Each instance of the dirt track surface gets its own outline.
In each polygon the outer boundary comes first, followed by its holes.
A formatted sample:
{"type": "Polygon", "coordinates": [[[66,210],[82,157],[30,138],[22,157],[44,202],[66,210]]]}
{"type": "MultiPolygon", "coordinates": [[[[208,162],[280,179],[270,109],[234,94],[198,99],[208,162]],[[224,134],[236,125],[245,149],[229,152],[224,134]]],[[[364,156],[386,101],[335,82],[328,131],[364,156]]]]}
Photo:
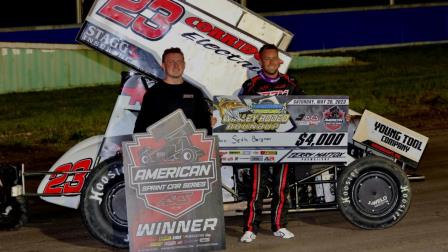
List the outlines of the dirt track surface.
{"type": "MultiPolygon", "coordinates": [[[[227,251],[375,251],[448,251],[448,129],[420,131],[431,139],[422,161],[418,172],[426,176],[425,182],[412,182],[413,199],[410,210],[405,218],[394,227],[384,230],[367,231],[355,227],[346,221],[338,211],[290,214],[289,229],[295,233],[296,237],[290,240],[282,240],[271,235],[268,221],[264,222],[261,230],[256,240],[250,244],[242,244],[238,242],[241,231],[241,217],[226,217],[226,239],[227,251]]],[[[37,199],[30,199],[30,222],[24,227],[17,231],[0,231],[0,251],[115,251],[90,237],[83,225],[78,211],[65,208],[45,203],[37,199]]]]}

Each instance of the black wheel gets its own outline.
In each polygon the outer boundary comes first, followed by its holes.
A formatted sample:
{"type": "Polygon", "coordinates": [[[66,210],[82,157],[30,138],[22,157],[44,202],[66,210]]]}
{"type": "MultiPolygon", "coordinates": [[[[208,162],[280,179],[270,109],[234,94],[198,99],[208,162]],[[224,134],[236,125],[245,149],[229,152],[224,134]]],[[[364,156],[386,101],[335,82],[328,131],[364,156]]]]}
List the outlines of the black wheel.
{"type": "Polygon", "coordinates": [[[125,195],[125,185],[123,171],[123,162],[121,157],[114,157],[103,162],[92,170],[88,177],[82,193],[80,207],[83,220],[88,230],[92,236],[108,245],[119,248],[127,248],[129,245],[128,240],[127,217],[125,195]]]}
{"type": "Polygon", "coordinates": [[[16,197],[12,197],[11,192],[11,187],[17,184],[18,177],[16,168],[10,165],[0,166],[0,229],[7,230],[15,230],[23,226],[28,220],[27,216],[27,212],[26,201],[24,197],[20,196],[16,197]]]}
{"type": "Polygon", "coordinates": [[[355,225],[365,229],[383,229],[394,225],[400,221],[405,215],[410,207],[411,197],[411,190],[409,181],[403,170],[396,164],[390,161],[380,157],[371,156],[359,159],[349,166],[345,168],[338,180],[337,191],[338,204],[341,211],[345,218],[355,225]]]}

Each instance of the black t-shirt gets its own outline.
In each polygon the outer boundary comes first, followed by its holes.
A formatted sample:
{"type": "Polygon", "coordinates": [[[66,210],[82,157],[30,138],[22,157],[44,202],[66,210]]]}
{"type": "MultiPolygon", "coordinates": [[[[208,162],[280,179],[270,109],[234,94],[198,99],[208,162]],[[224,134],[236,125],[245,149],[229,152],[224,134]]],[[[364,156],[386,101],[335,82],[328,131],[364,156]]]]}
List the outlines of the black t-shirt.
{"type": "Polygon", "coordinates": [[[140,113],[137,118],[134,130],[134,133],[145,132],[147,127],[153,124],[177,109],[182,109],[187,118],[191,119],[197,129],[207,129],[209,135],[211,132],[210,112],[205,98],[201,90],[187,82],[177,85],[173,85],[160,81],[148,90],[144,96],[140,113]]]}

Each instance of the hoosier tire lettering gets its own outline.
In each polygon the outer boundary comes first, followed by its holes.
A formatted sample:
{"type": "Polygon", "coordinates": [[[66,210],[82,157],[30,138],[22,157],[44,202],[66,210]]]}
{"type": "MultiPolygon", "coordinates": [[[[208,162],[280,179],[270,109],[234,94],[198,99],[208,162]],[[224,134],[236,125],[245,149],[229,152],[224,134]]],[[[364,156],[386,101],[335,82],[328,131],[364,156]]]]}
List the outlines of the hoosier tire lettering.
{"type": "Polygon", "coordinates": [[[90,189],[89,199],[98,201],[99,206],[102,202],[102,198],[104,194],[103,192],[105,185],[107,185],[111,179],[113,179],[117,176],[118,176],[122,175],[122,171],[120,171],[116,168],[113,170],[108,172],[107,174],[103,175],[91,190],[90,189]]]}
{"type": "Polygon", "coordinates": [[[406,213],[407,209],[405,208],[407,207],[410,200],[410,188],[407,186],[401,186],[401,192],[403,196],[403,197],[401,200],[400,205],[396,212],[393,215],[394,220],[397,220],[402,217],[402,215],[406,213]]]}
{"type": "Polygon", "coordinates": [[[81,196],[80,208],[83,221],[87,229],[92,236],[108,245],[119,248],[125,248],[129,247],[127,221],[123,167],[122,158],[117,156],[104,161],[94,168],[87,178],[86,183],[81,196]]]}

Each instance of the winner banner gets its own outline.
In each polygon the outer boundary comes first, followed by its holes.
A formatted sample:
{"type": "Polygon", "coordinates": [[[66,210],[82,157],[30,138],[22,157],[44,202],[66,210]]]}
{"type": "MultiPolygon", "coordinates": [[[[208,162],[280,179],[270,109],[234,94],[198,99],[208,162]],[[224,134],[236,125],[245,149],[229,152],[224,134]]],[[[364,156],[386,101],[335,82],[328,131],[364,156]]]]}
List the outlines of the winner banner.
{"type": "Polygon", "coordinates": [[[347,96],[214,96],[213,125],[213,134],[219,137],[220,155],[223,163],[325,163],[345,163],[347,156],[348,134],[348,124],[345,119],[348,112],[349,100],[347,96]]]}
{"type": "Polygon", "coordinates": [[[123,149],[127,212],[130,248],[131,251],[156,251],[165,250],[188,251],[225,249],[225,240],[220,167],[217,152],[217,142],[215,138],[207,135],[205,130],[196,130],[191,121],[187,120],[181,110],[177,110],[163,119],[148,128],[146,133],[133,135],[133,142],[123,142],[123,149]]]}

